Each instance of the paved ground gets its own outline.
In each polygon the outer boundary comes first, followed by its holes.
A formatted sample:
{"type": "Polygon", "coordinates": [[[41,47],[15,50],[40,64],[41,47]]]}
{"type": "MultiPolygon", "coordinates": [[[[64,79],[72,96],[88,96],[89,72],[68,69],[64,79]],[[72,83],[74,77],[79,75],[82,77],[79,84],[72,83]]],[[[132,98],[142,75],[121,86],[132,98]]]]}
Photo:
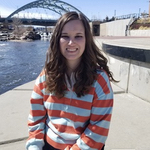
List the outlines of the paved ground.
{"type": "MultiPolygon", "coordinates": [[[[150,121],[150,103],[144,101],[132,95],[124,93],[124,91],[115,85],[112,85],[115,94],[114,99],[114,105],[113,114],[109,136],[107,140],[105,150],[126,150],[130,149],[143,150],[150,150],[150,125],[149,127],[150,121]]],[[[33,81],[26,84],[15,89],[5,93],[0,96],[0,108],[1,112],[0,119],[1,120],[0,125],[0,150],[10,150],[14,149],[17,150],[21,150],[25,149],[25,145],[26,139],[28,135],[27,130],[27,119],[29,111],[29,101],[33,85],[34,85],[34,81],[33,81]]]]}
{"type": "Polygon", "coordinates": [[[118,36],[114,37],[96,37],[97,44],[98,42],[100,46],[102,41],[103,42],[105,42],[103,43],[114,45],[126,47],[137,48],[143,49],[150,50],[150,37],[129,37],[118,36]]]}
{"type": "MultiPolygon", "coordinates": [[[[124,93],[124,91],[115,85],[113,83],[113,89],[115,94],[114,99],[114,106],[113,113],[110,130],[108,138],[106,144],[105,150],[150,150],[150,103],[146,102],[139,98],[129,94],[124,93]]],[[[26,139],[28,135],[27,128],[27,119],[29,112],[29,102],[32,89],[34,85],[34,81],[28,83],[18,87],[1,95],[0,96],[0,113],[1,111],[0,118],[0,150],[13,150],[11,149],[20,150],[25,150],[25,145],[26,139]]],[[[108,38],[101,38],[100,41],[113,40],[108,38]]],[[[149,38],[145,38],[143,41],[149,40],[149,38]]],[[[133,39],[136,41],[138,38],[133,39]]]]}

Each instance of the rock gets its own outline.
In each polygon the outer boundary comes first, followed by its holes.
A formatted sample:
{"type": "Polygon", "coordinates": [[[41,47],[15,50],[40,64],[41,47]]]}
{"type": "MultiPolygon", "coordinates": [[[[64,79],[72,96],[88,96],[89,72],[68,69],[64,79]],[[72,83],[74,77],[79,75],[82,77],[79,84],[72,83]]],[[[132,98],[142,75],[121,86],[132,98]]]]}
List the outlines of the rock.
{"type": "Polygon", "coordinates": [[[25,37],[25,39],[28,39],[37,40],[41,39],[41,36],[35,32],[34,31],[30,31],[25,37]]]}

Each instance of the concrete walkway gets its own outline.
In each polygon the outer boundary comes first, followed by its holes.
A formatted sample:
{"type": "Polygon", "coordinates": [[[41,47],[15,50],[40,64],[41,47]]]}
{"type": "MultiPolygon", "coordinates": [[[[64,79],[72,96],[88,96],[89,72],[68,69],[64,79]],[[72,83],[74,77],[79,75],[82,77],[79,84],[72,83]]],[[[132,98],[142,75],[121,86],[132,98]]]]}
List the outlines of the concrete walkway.
{"type": "MultiPolygon", "coordinates": [[[[113,113],[110,130],[108,138],[106,144],[105,150],[150,150],[150,103],[146,102],[143,100],[130,94],[126,94],[123,90],[116,86],[117,85],[112,84],[114,92],[114,106],[113,113]]],[[[25,146],[26,140],[28,136],[27,120],[30,108],[29,103],[30,98],[32,90],[34,85],[34,81],[28,83],[18,87],[1,95],[0,96],[0,150],[25,150],[25,146]]],[[[114,40],[113,38],[108,37],[106,38],[99,38],[97,42],[101,47],[101,42],[106,41],[114,40]]],[[[130,44],[130,46],[134,46],[133,41],[137,41],[136,37],[130,44]]],[[[119,37],[115,37],[115,43],[117,44],[117,39],[119,40],[119,37]]],[[[143,42],[147,40],[143,40],[140,44],[144,44],[143,42]]],[[[127,39],[126,41],[127,45],[128,43],[127,39]]],[[[148,41],[150,38],[147,38],[148,41]]],[[[124,37],[121,38],[124,39],[124,37]]]]}
{"type": "Polygon", "coordinates": [[[12,150],[13,148],[13,144],[15,149],[18,147],[17,144],[20,145],[18,149],[25,149],[25,141],[20,143],[21,142],[14,143],[17,141],[21,141],[27,138],[28,134],[27,124],[27,120],[29,112],[30,106],[29,107],[29,102],[32,90],[34,85],[34,81],[28,83],[18,87],[5,93],[1,95],[0,96],[0,113],[1,111],[0,118],[0,150],[10,149],[12,150]]]}
{"type": "Polygon", "coordinates": [[[106,44],[108,44],[118,46],[128,47],[135,48],[150,50],[150,37],[141,37],[125,36],[118,36],[110,37],[112,36],[108,37],[110,36],[106,37],[95,37],[96,42],[100,48],[102,46],[102,42],[106,44]]]}

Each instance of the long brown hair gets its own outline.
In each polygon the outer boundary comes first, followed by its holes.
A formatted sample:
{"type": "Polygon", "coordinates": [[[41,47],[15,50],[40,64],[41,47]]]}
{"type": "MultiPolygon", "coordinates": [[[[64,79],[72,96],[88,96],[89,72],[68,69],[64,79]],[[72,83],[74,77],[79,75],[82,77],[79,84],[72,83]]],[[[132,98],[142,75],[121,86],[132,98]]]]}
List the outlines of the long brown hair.
{"type": "Polygon", "coordinates": [[[88,20],[86,18],[83,14],[75,12],[69,12],[60,17],[60,18],[56,24],[55,28],[50,41],[50,46],[47,53],[46,61],[45,65],[46,75],[46,80],[47,90],[50,92],[54,92],[57,97],[63,97],[65,93],[64,93],[67,88],[65,79],[65,75],[67,71],[66,60],[60,51],[60,47],[59,42],[64,25],[68,22],[72,20],[79,20],[82,22],[85,29],[85,35],[86,41],[85,50],[82,56],[82,58],[80,64],[76,69],[75,72],[75,76],[76,82],[74,86],[74,90],[78,97],[85,95],[89,90],[91,85],[92,85],[97,76],[97,69],[102,69],[106,71],[110,79],[110,81],[115,81],[107,65],[107,60],[100,50],[96,45],[93,38],[88,20]]]}

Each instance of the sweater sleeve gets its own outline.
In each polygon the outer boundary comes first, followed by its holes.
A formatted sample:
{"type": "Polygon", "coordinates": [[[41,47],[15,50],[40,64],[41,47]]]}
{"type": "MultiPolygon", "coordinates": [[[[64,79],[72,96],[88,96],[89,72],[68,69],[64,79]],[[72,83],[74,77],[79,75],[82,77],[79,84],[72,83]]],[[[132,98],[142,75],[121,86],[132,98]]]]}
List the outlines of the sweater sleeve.
{"type": "Polygon", "coordinates": [[[30,101],[31,108],[30,109],[30,113],[28,119],[28,125],[29,137],[26,143],[26,149],[29,150],[42,150],[42,148],[44,145],[44,134],[46,115],[46,111],[44,107],[43,98],[44,81],[45,75],[40,74],[40,75],[36,80],[36,81],[33,92],[32,93],[30,101]]]}
{"type": "Polygon", "coordinates": [[[92,108],[91,111],[90,121],[89,124],[85,130],[75,144],[71,147],[68,146],[65,150],[101,150],[101,149],[105,143],[106,139],[107,139],[110,123],[113,105],[113,93],[108,76],[107,75],[105,72],[100,73],[97,80],[95,83],[95,91],[92,108]]]}

